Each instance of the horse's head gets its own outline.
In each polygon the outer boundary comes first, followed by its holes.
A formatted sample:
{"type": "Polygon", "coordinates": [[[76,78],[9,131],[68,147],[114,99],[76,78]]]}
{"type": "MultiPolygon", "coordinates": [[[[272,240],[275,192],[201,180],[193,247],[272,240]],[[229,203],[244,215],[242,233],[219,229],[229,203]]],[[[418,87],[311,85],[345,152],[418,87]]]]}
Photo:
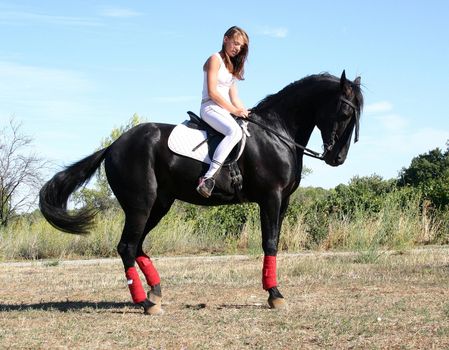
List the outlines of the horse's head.
{"type": "Polygon", "coordinates": [[[338,166],[344,163],[349,149],[354,128],[355,128],[355,135],[354,142],[358,142],[359,124],[360,113],[363,103],[363,99],[360,87],[360,77],[357,77],[353,82],[346,79],[344,70],[340,79],[339,87],[336,92],[332,91],[327,103],[323,104],[319,110],[317,117],[317,126],[321,132],[324,149],[323,158],[326,163],[332,166],[338,166]]]}

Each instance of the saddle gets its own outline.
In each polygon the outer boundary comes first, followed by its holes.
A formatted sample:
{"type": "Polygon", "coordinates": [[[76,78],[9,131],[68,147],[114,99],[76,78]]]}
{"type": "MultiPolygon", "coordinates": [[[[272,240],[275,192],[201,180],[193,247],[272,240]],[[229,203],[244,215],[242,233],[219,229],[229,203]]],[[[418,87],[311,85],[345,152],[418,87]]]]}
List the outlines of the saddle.
{"type": "MultiPolygon", "coordinates": [[[[223,135],[211,127],[193,112],[188,111],[189,119],[176,126],[172,131],[168,139],[168,146],[171,151],[177,154],[197,160],[207,164],[211,163],[215,149],[224,137],[223,135]]],[[[238,185],[241,190],[242,177],[236,162],[240,158],[246,143],[246,137],[250,135],[247,130],[245,121],[238,119],[237,121],[243,131],[242,138],[239,142],[233,149],[225,161],[222,167],[228,167],[230,174],[233,186],[238,185]]]]}
{"type": "MultiPolygon", "coordinates": [[[[168,146],[174,153],[198,160],[205,163],[210,164],[215,150],[218,145],[222,140],[224,136],[210,126],[194,113],[188,110],[189,119],[176,126],[171,133],[168,140],[168,146]]],[[[246,142],[246,136],[249,135],[246,129],[246,122],[237,119],[238,124],[242,127],[243,133],[243,137],[230,153],[223,165],[226,166],[238,160],[242,153],[246,142]]]]}

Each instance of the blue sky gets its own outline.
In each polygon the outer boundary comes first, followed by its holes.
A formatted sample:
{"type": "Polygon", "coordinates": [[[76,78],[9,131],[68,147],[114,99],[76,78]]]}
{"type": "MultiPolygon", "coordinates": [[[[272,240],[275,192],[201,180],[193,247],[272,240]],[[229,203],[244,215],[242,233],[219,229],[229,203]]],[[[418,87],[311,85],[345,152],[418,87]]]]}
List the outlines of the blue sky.
{"type": "MultiPolygon", "coordinates": [[[[223,32],[233,24],[245,28],[250,37],[250,53],[246,71],[246,80],[239,84],[240,95],[247,107],[251,107],[264,97],[305,76],[326,71],[339,77],[344,68],[348,78],[354,79],[358,74],[362,78],[366,106],[362,118],[359,143],[352,146],[346,163],[338,168],[332,168],[312,159],[306,159],[305,164],[314,172],[302,182],[304,186],[332,187],[340,183],[347,183],[352,176],[378,174],[386,178],[396,177],[401,168],[408,165],[413,157],[436,147],[444,148],[449,136],[449,1],[293,1],[229,1],[225,2],[195,1],[38,1],[0,1],[0,127],[5,126],[11,116],[22,123],[22,130],[33,137],[36,153],[61,165],[67,165],[93,152],[113,128],[125,124],[135,112],[147,121],[179,124],[185,119],[187,110],[198,111],[202,85],[202,65],[207,57],[220,49],[223,32]]],[[[321,142],[316,132],[308,146],[320,149],[321,142]]]]}

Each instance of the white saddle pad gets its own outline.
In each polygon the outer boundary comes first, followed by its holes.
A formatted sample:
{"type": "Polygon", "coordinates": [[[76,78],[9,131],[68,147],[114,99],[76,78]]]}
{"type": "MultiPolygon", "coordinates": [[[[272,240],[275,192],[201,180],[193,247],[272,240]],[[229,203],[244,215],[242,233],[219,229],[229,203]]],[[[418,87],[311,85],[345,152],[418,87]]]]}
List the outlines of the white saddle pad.
{"type": "Polygon", "coordinates": [[[183,124],[178,124],[173,130],[170,135],[168,139],[168,146],[170,150],[177,154],[198,160],[205,163],[210,164],[211,160],[208,154],[208,146],[207,142],[204,143],[194,151],[192,150],[195,148],[208,137],[206,131],[200,130],[192,129],[183,124]]]}
{"type": "MultiPolygon", "coordinates": [[[[205,163],[210,164],[211,160],[208,154],[209,151],[208,142],[201,143],[207,139],[207,135],[206,131],[193,129],[186,126],[184,123],[178,124],[172,131],[168,139],[168,146],[171,151],[177,154],[191,158],[205,163]],[[201,146],[197,146],[201,144],[201,146]]],[[[243,142],[247,141],[245,137],[249,134],[246,128],[246,124],[244,124],[243,131],[243,142]]],[[[244,146],[241,148],[237,158],[238,159],[243,151],[244,146]]]]}

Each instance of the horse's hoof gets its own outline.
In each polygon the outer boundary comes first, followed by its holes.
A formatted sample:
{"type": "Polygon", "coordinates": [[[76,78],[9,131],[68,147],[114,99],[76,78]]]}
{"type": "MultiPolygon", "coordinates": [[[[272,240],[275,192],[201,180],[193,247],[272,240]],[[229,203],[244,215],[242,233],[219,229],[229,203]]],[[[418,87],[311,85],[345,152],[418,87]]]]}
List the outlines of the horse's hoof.
{"type": "Polygon", "coordinates": [[[160,294],[160,289],[157,293],[157,290],[155,295],[155,291],[152,288],[147,294],[147,299],[144,303],[143,305],[144,309],[144,314],[151,315],[159,315],[164,313],[164,311],[161,306],[162,302],[162,298],[160,294]]]}
{"type": "Polygon", "coordinates": [[[144,307],[144,314],[149,315],[160,315],[164,314],[164,310],[162,309],[160,304],[155,304],[153,305],[148,307],[144,307]]]}
{"type": "Polygon", "coordinates": [[[285,309],[287,305],[284,298],[275,298],[269,297],[268,300],[269,307],[272,309],[285,309]]]}
{"type": "Polygon", "coordinates": [[[161,302],[161,298],[157,296],[151,295],[149,291],[148,296],[148,298],[144,301],[143,306],[144,310],[144,314],[149,315],[159,315],[164,313],[164,310],[162,309],[161,302]]]}
{"type": "Polygon", "coordinates": [[[161,305],[162,300],[162,296],[154,293],[153,290],[149,290],[151,291],[148,291],[147,296],[148,299],[152,304],[161,305]]]}
{"type": "Polygon", "coordinates": [[[285,309],[287,305],[284,298],[280,292],[279,291],[277,287],[273,287],[269,289],[268,290],[269,294],[268,303],[271,309],[285,309]]]}

